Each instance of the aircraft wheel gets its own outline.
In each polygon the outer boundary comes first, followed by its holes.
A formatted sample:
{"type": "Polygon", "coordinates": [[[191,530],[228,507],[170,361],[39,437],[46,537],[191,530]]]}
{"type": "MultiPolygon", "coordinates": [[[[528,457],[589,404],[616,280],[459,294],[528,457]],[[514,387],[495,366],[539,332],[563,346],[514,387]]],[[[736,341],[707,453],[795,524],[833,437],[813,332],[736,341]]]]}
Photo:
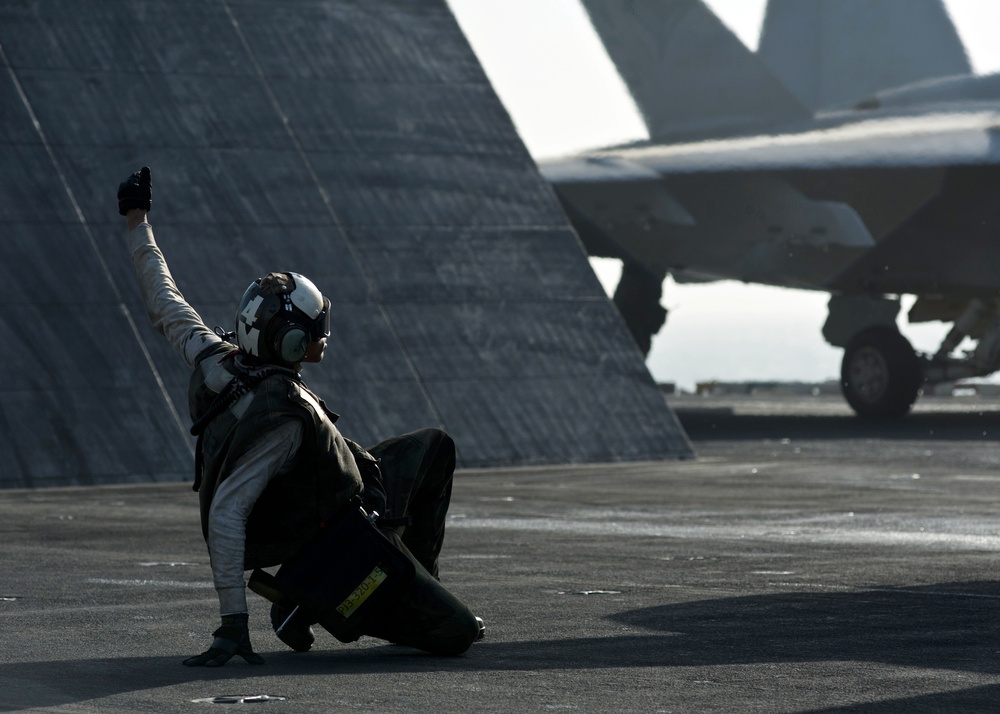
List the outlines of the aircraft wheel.
{"type": "Polygon", "coordinates": [[[852,338],[845,349],[841,370],[841,384],[844,397],[858,415],[873,417],[901,417],[909,411],[916,399],[923,379],[920,363],[909,341],[892,326],[876,325],[863,330],[852,338]]]}

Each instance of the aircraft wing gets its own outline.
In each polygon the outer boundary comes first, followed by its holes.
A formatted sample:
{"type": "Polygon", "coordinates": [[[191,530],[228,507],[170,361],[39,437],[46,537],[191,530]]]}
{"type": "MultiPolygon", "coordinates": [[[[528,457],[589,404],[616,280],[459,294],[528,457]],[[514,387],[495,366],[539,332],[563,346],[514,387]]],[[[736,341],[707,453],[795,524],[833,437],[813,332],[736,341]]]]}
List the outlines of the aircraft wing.
{"type": "MultiPolygon", "coordinates": [[[[844,292],[923,292],[966,284],[970,271],[954,262],[960,256],[943,250],[942,234],[929,235],[928,215],[943,217],[960,210],[979,217],[992,202],[974,181],[996,186],[996,179],[982,174],[1000,170],[1000,111],[982,106],[975,111],[881,115],[850,122],[828,119],[827,126],[804,131],[683,143],[618,147],[540,164],[544,176],[552,183],[592,255],[609,255],[640,264],[655,275],[706,277],[844,292]],[[916,259],[906,245],[921,245],[920,265],[909,265],[916,259]],[[940,266],[935,272],[926,270],[928,260],[940,266]]],[[[976,269],[975,292],[998,281],[976,269]]],[[[991,258],[978,264],[994,265],[991,258]]]]}
{"type": "Polygon", "coordinates": [[[874,168],[935,167],[1000,163],[1000,109],[984,108],[977,110],[874,117],[841,123],[804,131],[727,138],[694,142],[615,148],[592,152],[582,157],[544,162],[540,165],[544,175],[557,186],[566,183],[648,180],[651,175],[662,177],[696,173],[874,168]]]}

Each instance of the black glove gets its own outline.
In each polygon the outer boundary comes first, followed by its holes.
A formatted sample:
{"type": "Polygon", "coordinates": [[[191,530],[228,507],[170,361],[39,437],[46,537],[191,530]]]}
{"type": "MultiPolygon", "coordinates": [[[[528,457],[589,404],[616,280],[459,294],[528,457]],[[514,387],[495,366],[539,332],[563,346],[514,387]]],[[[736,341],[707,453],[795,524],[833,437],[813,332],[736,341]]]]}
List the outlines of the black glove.
{"type": "Polygon", "coordinates": [[[151,210],[151,172],[149,167],[142,167],[140,171],[135,172],[119,185],[117,196],[120,215],[126,215],[129,209],[140,208],[147,211],[151,210]]]}
{"type": "Polygon", "coordinates": [[[222,616],[222,625],[213,633],[214,639],[210,648],[200,655],[183,660],[182,664],[186,666],[198,666],[217,667],[222,666],[235,655],[240,655],[248,664],[264,664],[264,659],[259,655],[253,652],[249,636],[248,623],[248,614],[242,613],[222,616]]]}

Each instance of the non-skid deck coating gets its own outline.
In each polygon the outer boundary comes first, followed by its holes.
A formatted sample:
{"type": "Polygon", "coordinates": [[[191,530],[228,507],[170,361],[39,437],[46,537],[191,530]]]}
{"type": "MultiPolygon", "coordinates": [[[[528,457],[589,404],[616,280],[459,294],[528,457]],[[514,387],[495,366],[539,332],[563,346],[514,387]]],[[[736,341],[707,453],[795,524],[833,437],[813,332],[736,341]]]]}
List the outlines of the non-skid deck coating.
{"type": "Polygon", "coordinates": [[[863,430],[838,400],[771,400],[682,399],[673,401],[701,456],[694,460],[460,471],[442,561],[442,579],[487,621],[488,638],[460,658],[436,658],[369,639],[347,646],[322,633],[313,652],[294,654],[269,633],[262,599],[250,595],[254,647],[268,660],[261,668],[235,661],[218,671],[191,670],[178,662],[208,645],[218,605],[198,524],[196,498],[182,483],[0,492],[4,566],[0,573],[0,710],[204,712],[218,706],[195,701],[261,695],[285,698],[257,704],[265,712],[381,711],[780,712],[989,712],[1000,694],[997,557],[1000,534],[1000,476],[996,468],[1000,402],[919,403],[913,419],[863,430]]]}
{"type": "Polygon", "coordinates": [[[239,297],[253,279],[271,270],[294,270],[310,276],[334,303],[333,335],[324,365],[307,369],[305,379],[341,415],[344,433],[365,445],[422,426],[443,426],[457,437],[464,466],[613,461],[686,456],[690,449],[548,186],[541,178],[444,0],[210,0],[16,0],[0,4],[0,329],[6,378],[0,390],[0,487],[182,480],[192,475],[185,367],[148,324],[134,284],[114,196],[119,182],[144,163],[154,170],[153,226],[180,288],[209,324],[231,328],[239,297]]]}

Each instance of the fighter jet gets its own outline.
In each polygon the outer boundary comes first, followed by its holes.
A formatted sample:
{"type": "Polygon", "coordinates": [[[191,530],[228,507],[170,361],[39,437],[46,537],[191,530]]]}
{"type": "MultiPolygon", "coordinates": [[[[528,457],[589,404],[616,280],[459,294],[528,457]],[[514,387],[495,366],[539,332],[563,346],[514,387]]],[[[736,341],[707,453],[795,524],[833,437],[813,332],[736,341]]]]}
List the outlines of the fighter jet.
{"type": "Polygon", "coordinates": [[[649,140],[589,152],[541,164],[591,256],[616,257],[624,264],[615,299],[639,346],[646,351],[666,316],[659,302],[666,274],[678,282],[729,279],[830,292],[831,298],[823,335],[830,344],[844,348],[841,377],[844,396],[858,415],[881,417],[907,414],[924,385],[991,374],[1000,367],[1000,75],[975,76],[958,35],[940,0],[770,0],[756,53],[751,51],[699,0],[581,0],[647,125],[649,140]],[[897,327],[901,295],[917,296],[906,318],[911,323],[938,320],[954,325],[935,353],[917,354],[897,327]]]}

